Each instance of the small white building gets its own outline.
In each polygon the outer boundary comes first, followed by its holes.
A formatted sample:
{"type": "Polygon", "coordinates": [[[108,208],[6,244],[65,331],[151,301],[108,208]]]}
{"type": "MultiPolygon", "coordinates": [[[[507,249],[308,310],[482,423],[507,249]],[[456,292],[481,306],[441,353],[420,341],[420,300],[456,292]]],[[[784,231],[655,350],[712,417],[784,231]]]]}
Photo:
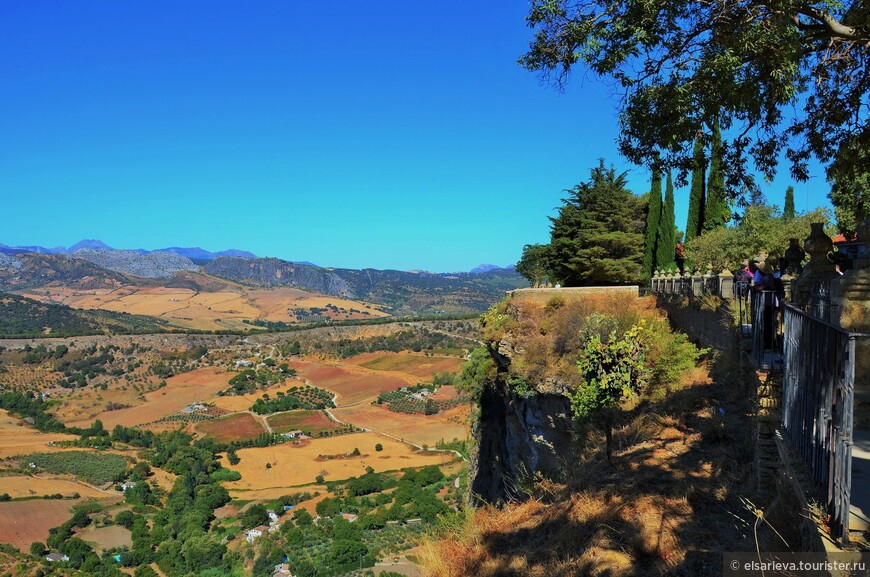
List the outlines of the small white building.
{"type": "Polygon", "coordinates": [[[136,484],[133,482],[128,481],[121,484],[121,489],[124,493],[125,492],[130,489],[134,488],[136,484]]]}
{"type": "Polygon", "coordinates": [[[279,518],[279,516],[274,510],[268,509],[267,514],[269,518],[272,523],[277,522],[279,518]]]}
{"type": "Polygon", "coordinates": [[[246,539],[248,543],[253,543],[255,539],[256,539],[269,529],[265,526],[261,525],[247,531],[246,534],[246,539]]]}
{"type": "Polygon", "coordinates": [[[46,556],[46,560],[50,562],[64,562],[69,561],[69,557],[67,555],[63,555],[59,553],[53,553],[46,556]]]}
{"type": "Polygon", "coordinates": [[[253,367],[254,365],[255,364],[251,361],[247,360],[239,360],[235,361],[235,366],[253,367]]]}

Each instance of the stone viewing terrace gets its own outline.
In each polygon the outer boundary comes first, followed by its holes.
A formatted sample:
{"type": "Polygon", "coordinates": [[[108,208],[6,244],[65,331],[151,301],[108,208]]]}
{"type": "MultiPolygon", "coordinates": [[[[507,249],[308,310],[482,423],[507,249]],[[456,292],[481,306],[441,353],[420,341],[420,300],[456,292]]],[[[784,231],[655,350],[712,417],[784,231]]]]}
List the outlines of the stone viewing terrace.
{"type": "MultiPolygon", "coordinates": [[[[802,249],[795,240],[785,256],[789,266],[782,272],[783,290],[779,292],[760,290],[726,270],[679,274],[656,271],[649,288],[663,307],[677,299],[697,299],[710,296],[726,299],[760,377],[757,447],[775,447],[772,454],[780,461],[757,472],[760,477],[773,476],[771,486],[780,481],[796,487],[805,517],[813,517],[829,527],[829,538],[824,547],[867,548],[870,518],[870,252],[853,262],[853,269],[841,274],[829,256],[834,246],[819,224],[815,224],[802,249]],[[801,266],[808,253],[808,262],[801,266]]],[[[870,219],[866,220],[857,234],[865,243],[870,239],[870,219]]]]}

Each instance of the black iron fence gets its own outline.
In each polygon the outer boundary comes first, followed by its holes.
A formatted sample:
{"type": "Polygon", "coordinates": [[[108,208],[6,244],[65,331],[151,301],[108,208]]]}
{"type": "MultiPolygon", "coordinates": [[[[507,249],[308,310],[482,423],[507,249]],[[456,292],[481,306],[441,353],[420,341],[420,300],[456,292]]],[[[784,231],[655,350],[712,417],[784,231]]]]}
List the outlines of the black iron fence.
{"type": "Polygon", "coordinates": [[[799,455],[814,481],[831,517],[830,526],[834,537],[848,542],[849,511],[851,490],[851,455],[853,439],[853,417],[856,339],[870,338],[870,335],[855,334],[791,305],[785,305],[784,312],[783,436],[799,455]]]}

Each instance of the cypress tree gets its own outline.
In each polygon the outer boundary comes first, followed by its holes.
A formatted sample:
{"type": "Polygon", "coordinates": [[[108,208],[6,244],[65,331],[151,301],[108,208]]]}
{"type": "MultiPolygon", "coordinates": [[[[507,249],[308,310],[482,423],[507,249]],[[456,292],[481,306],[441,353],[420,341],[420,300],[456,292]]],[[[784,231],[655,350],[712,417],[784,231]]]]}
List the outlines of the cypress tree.
{"type": "Polygon", "coordinates": [[[783,213],[783,220],[787,222],[792,221],[795,217],[794,194],[794,189],[791,185],[786,189],[785,198],[783,213]]]}
{"type": "Polygon", "coordinates": [[[718,119],[714,124],[712,134],[711,159],[706,193],[706,199],[704,211],[704,231],[712,230],[725,224],[730,219],[730,208],[726,199],[724,171],[722,165],[723,147],[718,119]]]}
{"type": "Polygon", "coordinates": [[[663,269],[670,266],[675,262],[675,241],[676,233],[674,199],[674,190],[671,172],[668,170],[664,203],[662,209],[658,227],[658,236],[656,246],[656,268],[663,269]]]}
{"type": "Polygon", "coordinates": [[[700,132],[696,140],[694,150],[693,167],[688,215],[685,233],[685,238],[686,242],[700,235],[703,229],[704,215],[705,191],[705,174],[706,164],[704,154],[704,147],[700,132]]]}
{"type": "Polygon", "coordinates": [[[653,167],[651,190],[649,196],[646,230],[646,241],[644,259],[644,271],[652,277],[656,264],[656,248],[659,224],[661,216],[662,205],[661,172],[656,163],[653,167]]]}

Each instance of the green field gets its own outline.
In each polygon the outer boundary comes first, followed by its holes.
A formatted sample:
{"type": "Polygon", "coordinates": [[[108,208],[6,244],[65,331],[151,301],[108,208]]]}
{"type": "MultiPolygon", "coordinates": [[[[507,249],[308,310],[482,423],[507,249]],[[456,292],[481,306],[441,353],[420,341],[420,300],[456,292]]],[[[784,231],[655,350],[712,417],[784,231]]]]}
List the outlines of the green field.
{"type": "Polygon", "coordinates": [[[39,453],[20,457],[22,466],[27,467],[31,463],[35,464],[37,468],[55,474],[71,474],[95,485],[101,484],[122,478],[128,466],[127,461],[121,455],[95,453],[80,451],[72,451],[57,453],[39,453]]]}

